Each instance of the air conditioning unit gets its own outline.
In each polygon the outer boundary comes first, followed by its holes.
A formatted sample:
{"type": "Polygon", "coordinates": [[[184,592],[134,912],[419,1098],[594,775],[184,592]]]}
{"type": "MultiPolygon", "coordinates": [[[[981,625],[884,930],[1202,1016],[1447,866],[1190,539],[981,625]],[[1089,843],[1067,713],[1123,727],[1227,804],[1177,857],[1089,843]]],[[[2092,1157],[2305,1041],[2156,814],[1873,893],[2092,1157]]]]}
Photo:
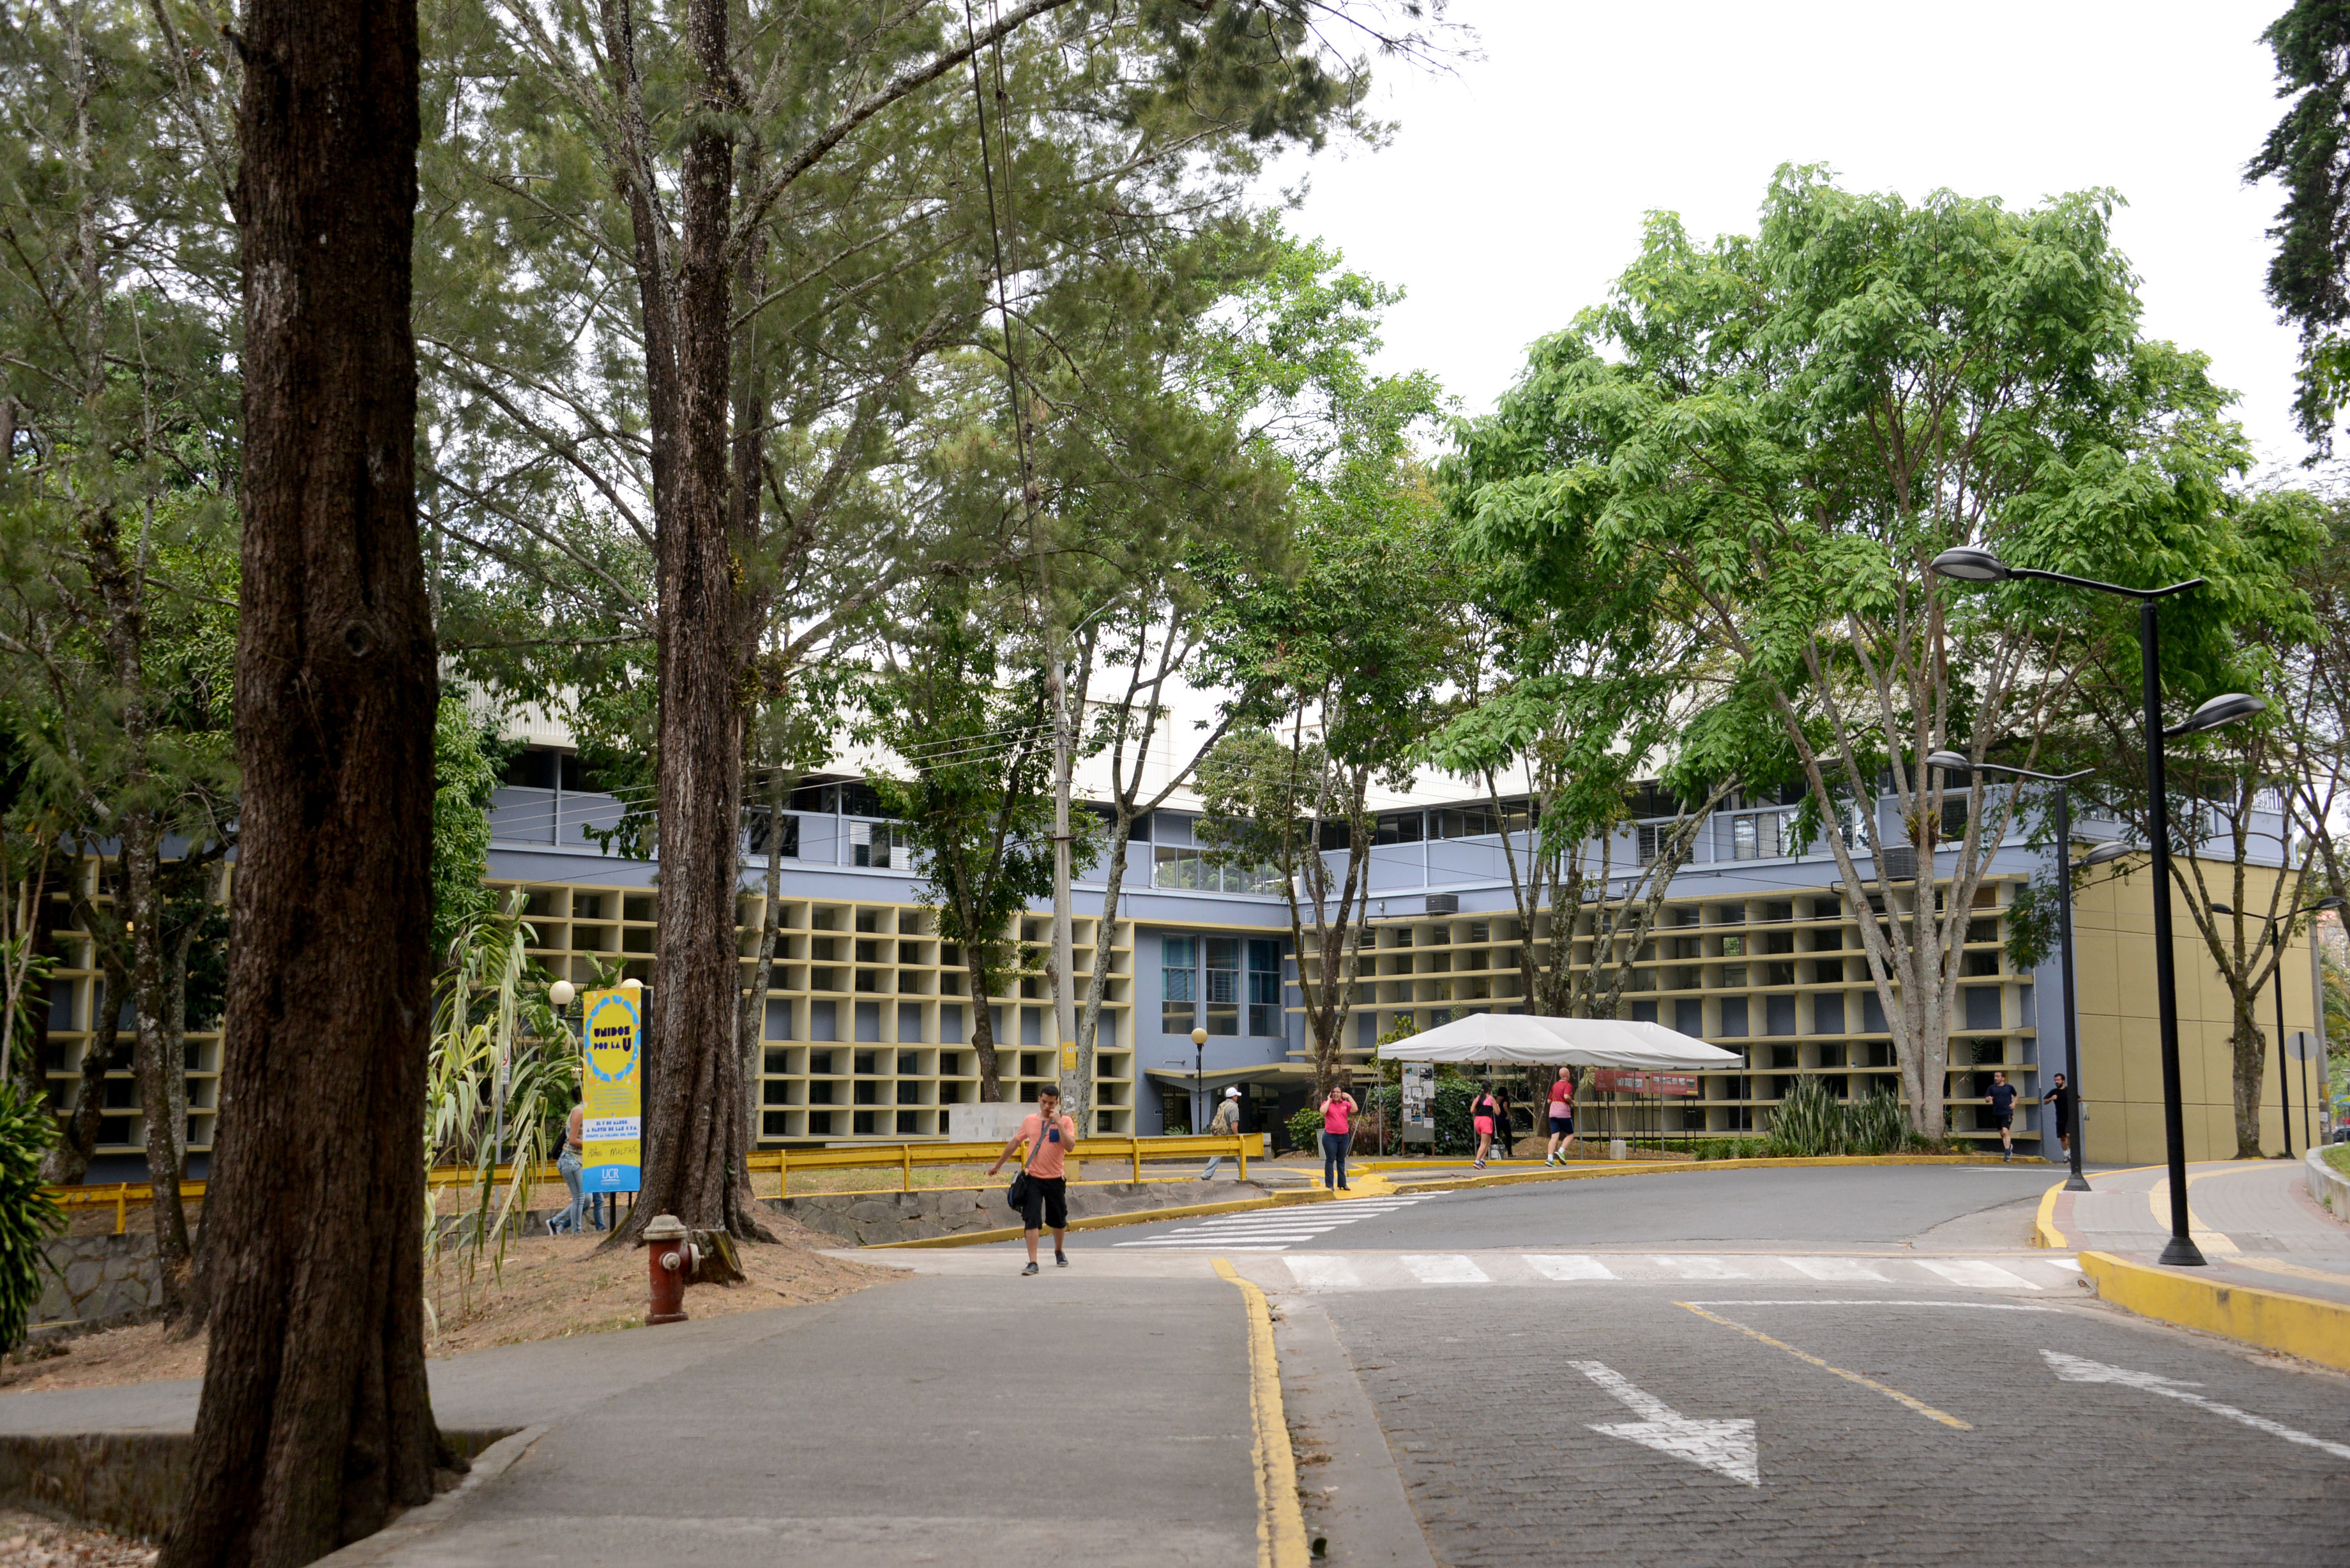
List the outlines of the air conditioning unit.
{"type": "Polygon", "coordinates": [[[1881,851],[1879,870],[1884,880],[1915,880],[1918,870],[1918,860],[1917,849],[1909,845],[1888,846],[1881,851]]]}
{"type": "Polygon", "coordinates": [[[1431,894],[1425,897],[1425,914],[1431,916],[1448,916],[1457,914],[1459,910],[1459,897],[1455,894],[1431,894]]]}

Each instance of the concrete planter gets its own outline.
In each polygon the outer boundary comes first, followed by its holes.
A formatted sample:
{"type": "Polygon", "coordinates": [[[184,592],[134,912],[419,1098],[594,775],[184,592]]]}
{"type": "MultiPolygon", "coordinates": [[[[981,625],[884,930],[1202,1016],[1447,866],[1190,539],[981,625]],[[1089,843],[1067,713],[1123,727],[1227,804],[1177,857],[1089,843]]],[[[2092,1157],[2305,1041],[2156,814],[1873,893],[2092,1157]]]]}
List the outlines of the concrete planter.
{"type": "Polygon", "coordinates": [[[2305,1156],[2306,1184],[2310,1196],[2339,1220],[2350,1225],[2350,1178],[2326,1161],[2323,1148],[2312,1148],[2305,1156]]]}

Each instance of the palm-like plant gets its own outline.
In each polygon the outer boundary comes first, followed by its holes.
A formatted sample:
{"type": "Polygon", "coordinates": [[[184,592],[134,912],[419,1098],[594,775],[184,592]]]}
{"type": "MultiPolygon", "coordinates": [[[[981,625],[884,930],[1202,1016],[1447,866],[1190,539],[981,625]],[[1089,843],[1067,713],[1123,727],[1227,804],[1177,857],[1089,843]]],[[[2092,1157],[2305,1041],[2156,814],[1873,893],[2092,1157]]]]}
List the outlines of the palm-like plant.
{"type": "Polygon", "coordinates": [[[547,1130],[552,1116],[569,1109],[580,1072],[576,1038],[547,999],[547,975],[526,953],[536,934],[522,919],[519,892],[504,910],[467,921],[451,946],[451,963],[436,986],[427,1094],[425,1135],[427,1168],[470,1162],[473,1169],[455,1226],[442,1226],[429,1199],[425,1247],[427,1270],[437,1280],[452,1242],[462,1262],[459,1280],[461,1311],[469,1302],[476,1271],[485,1257],[498,1277],[518,1216],[528,1214],[540,1165],[548,1154],[547,1130]],[[507,1163],[511,1177],[501,1185],[496,1168],[507,1163]]]}
{"type": "Polygon", "coordinates": [[[62,1213],[41,1179],[42,1158],[58,1137],[56,1120],[39,1102],[21,1098],[14,1084],[0,1083],[0,1353],[16,1349],[25,1339],[31,1312],[43,1289],[44,1277],[52,1268],[43,1244],[63,1228],[62,1213]]]}

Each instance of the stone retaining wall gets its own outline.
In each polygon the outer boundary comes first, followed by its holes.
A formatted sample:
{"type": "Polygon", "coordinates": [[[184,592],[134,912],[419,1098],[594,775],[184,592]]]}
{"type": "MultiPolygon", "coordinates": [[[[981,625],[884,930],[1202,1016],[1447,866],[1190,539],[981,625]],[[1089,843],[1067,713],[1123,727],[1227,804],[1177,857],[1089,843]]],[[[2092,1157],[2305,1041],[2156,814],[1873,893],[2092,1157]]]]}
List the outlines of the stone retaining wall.
{"type": "MultiPolygon", "coordinates": [[[[1019,1218],[1003,1201],[1004,1184],[986,1188],[812,1195],[762,1200],[775,1210],[808,1227],[858,1245],[933,1238],[1016,1226],[1019,1218]]],[[[1197,1180],[1088,1184],[1070,1187],[1068,1203],[1072,1219],[1204,1201],[1262,1197],[1266,1190],[1253,1183],[1215,1183],[1211,1189],[1197,1180]]]]}
{"type": "Polygon", "coordinates": [[[31,1325],[68,1323],[87,1324],[129,1316],[161,1306],[161,1300],[155,1237],[148,1231],[121,1234],[89,1234],[55,1238],[43,1244],[54,1271],[30,1317],[31,1325]]]}

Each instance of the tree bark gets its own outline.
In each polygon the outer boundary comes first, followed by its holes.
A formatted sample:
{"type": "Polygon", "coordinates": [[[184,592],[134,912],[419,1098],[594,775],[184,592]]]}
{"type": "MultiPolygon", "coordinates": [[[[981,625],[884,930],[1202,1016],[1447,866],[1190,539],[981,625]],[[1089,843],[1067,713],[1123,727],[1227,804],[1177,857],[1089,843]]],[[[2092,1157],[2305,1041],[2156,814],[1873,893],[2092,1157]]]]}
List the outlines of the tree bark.
{"type": "Polygon", "coordinates": [[[241,118],[244,321],[242,581],[234,729],[243,779],[223,1084],[224,1122],[207,1204],[214,1311],[184,1509],[161,1552],[164,1568],[291,1568],[337,1550],[433,1496],[435,1466],[459,1467],[432,1417],[422,1339],[423,1104],[428,1048],[434,648],[414,505],[415,366],[410,324],[412,221],[417,188],[419,39],[413,0],[248,0],[241,118]]]}

